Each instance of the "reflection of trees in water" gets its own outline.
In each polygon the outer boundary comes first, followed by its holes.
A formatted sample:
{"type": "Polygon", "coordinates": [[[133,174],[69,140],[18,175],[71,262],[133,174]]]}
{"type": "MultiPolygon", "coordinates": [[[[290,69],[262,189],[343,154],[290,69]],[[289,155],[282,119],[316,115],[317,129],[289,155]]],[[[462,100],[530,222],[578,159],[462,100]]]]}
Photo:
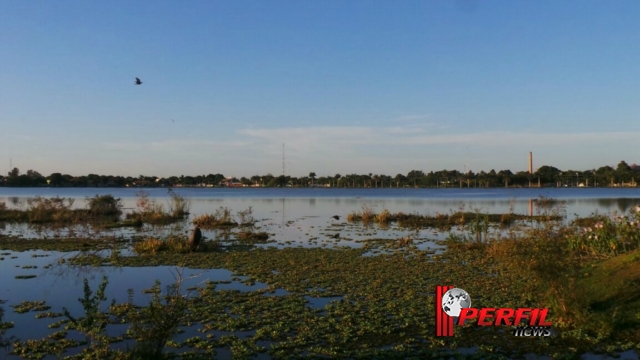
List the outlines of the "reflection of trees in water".
{"type": "Polygon", "coordinates": [[[49,266],[44,268],[44,274],[49,275],[54,279],[50,285],[53,287],[59,282],[80,286],[85,278],[92,280],[104,276],[118,272],[122,273],[124,270],[122,266],[118,266],[117,263],[112,262],[111,266],[97,266],[81,264],[77,264],[72,261],[79,257],[90,257],[94,256],[108,259],[111,256],[115,257],[119,256],[119,251],[112,249],[90,249],[90,250],[61,253],[61,255],[52,262],[49,266]]]}
{"type": "Polygon", "coordinates": [[[213,236],[215,240],[220,241],[230,241],[232,233],[230,228],[222,228],[224,229],[219,229],[213,230],[213,236]]]}
{"type": "Polygon", "coordinates": [[[597,206],[605,208],[610,212],[615,206],[620,212],[624,213],[636,206],[640,203],[640,199],[632,198],[618,198],[616,199],[613,198],[609,199],[597,199],[597,206]]]}

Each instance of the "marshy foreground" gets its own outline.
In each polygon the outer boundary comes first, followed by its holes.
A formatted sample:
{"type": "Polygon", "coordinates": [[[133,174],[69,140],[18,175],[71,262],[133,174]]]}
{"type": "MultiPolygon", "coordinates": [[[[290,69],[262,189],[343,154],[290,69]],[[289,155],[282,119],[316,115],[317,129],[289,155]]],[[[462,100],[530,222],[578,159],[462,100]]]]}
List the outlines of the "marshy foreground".
{"type": "Polygon", "coordinates": [[[251,208],[235,211],[222,207],[208,214],[189,216],[189,200],[172,193],[166,207],[140,193],[135,209],[124,213],[120,200],[108,195],[87,198],[85,208],[75,208],[67,198],[37,198],[19,208],[0,203],[0,227],[21,226],[39,235],[30,238],[5,230],[0,237],[0,262],[4,276],[3,285],[17,290],[0,307],[0,342],[15,358],[128,359],[294,358],[441,358],[446,357],[523,358],[525,354],[547,355],[556,358],[576,358],[585,353],[614,353],[640,349],[640,206],[622,214],[598,214],[568,219],[561,201],[545,198],[536,200],[536,215],[509,213],[493,214],[461,209],[444,214],[423,215],[375,211],[366,206],[327,222],[319,229],[308,229],[307,246],[294,246],[290,241],[274,238],[271,222],[254,218],[251,208]],[[551,337],[514,338],[511,327],[456,327],[454,338],[435,337],[435,286],[453,285],[470,293],[473,307],[548,308],[554,333],[551,337]],[[71,274],[81,280],[63,298],[29,298],[39,279],[55,280],[71,274]],[[204,230],[204,239],[194,252],[187,244],[187,232],[196,224],[204,230]]]}

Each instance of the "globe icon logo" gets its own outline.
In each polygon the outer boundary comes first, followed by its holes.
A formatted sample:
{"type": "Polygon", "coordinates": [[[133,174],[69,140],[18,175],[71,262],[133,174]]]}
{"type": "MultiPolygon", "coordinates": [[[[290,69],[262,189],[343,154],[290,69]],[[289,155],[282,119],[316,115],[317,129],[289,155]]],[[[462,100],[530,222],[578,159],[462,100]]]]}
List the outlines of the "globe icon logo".
{"type": "Polygon", "coordinates": [[[454,288],[449,290],[443,295],[442,300],[442,308],[445,313],[451,317],[458,317],[460,314],[462,308],[471,308],[471,302],[469,294],[465,290],[458,288],[454,288]]]}

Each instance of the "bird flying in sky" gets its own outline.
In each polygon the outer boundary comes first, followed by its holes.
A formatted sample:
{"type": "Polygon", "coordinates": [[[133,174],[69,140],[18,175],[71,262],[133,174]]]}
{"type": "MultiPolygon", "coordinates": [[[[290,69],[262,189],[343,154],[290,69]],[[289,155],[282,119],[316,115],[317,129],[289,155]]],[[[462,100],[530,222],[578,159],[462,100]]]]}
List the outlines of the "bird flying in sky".
{"type": "Polygon", "coordinates": [[[136,77],[135,85],[141,85],[142,83],[142,81],[140,79],[136,77]]]}

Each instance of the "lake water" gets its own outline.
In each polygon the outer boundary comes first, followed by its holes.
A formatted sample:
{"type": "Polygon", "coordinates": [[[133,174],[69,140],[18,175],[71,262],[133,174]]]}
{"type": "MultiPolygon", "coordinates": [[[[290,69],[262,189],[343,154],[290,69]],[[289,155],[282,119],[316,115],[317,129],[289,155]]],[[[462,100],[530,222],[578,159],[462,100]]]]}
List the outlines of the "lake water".
{"type": "MultiPolygon", "coordinates": [[[[567,201],[567,213],[572,214],[587,215],[595,210],[602,212],[619,211],[623,212],[640,203],[640,188],[493,188],[401,189],[286,188],[174,188],[175,193],[192,200],[192,212],[196,214],[210,212],[217,207],[225,206],[239,211],[251,205],[257,215],[272,217],[275,212],[280,213],[280,217],[312,216],[345,215],[366,205],[381,209],[386,208],[392,212],[398,211],[426,213],[445,212],[458,209],[461,204],[465,204],[467,209],[477,209],[490,212],[507,212],[513,203],[515,212],[528,213],[528,201],[543,196],[567,201]]],[[[134,207],[137,192],[142,191],[159,200],[168,199],[167,188],[136,189],[130,188],[14,188],[0,187],[0,201],[4,201],[9,205],[16,205],[28,198],[36,196],[51,197],[56,196],[74,198],[79,206],[84,206],[84,198],[93,196],[109,194],[122,199],[126,207],[134,207]]]]}
{"type": "MultiPolygon", "coordinates": [[[[269,233],[274,242],[263,246],[361,246],[361,240],[369,238],[395,238],[407,235],[408,231],[396,228],[387,229],[351,227],[346,222],[346,215],[367,206],[378,212],[384,209],[394,212],[416,213],[432,215],[460,210],[493,213],[515,212],[521,214],[537,213],[530,200],[543,196],[565,201],[565,207],[568,217],[589,215],[596,211],[600,213],[626,212],[640,205],[640,189],[628,188],[513,188],[387,189],[260,188],[174,188],[176,193],[190,200],[191,219],[201,214],[212,213],[220,207],[230,208],[233,213],[251,208],[261,230],[269,233]],[[333,219],[334,214],[340,216],[340,220],[333,219]]],[[[16,327],[7,333],[23,338],[41,338],[51,331],[46,327],[47,321],[33,321],[33,312],[16,314],[8,306],[24,300],[47,300],[53,311],[60,311],[62,306],[66,306],[76,315],[81,310],[76,299],[82,295],[82,278],[89,274],[92,289],[96,288],[102,275],[108,275],[111,285],[107,289],[108,297],[125,301],[127,288],[148,288],[159,278],[165,285],[173,280],[172,267],[161,267],[142,269],[102,267],[86,274],[60,266],[44,269],[45,264],[50,264],[66,254],[52,252],[35,251],[31,252],[9,252],[0,263],[0,299],[9,300],[5,306],[5,321],[15,321],[16,327]],[[37,274],[35,279],[17,280],[14,275],[37,274]],[[32,257],[32,255],[50,255],[46,257],[32,257]],[[135,270],[135,281],[130,280],[135,270]],[[24,269],[25,265],[38,267],[24,269]],[[32,324],[25,328],[25,322],[32,324]]],[[[109,194],[122,199],[127,212],[136,207],[136,193],[142,190],[161,204],[168,205],[169,197],[166,188],[137,189],[123,188],[0,188],[0,201],[11,207],[26,207],[26,200],[38,196],[75,198],[75,207],[85,207],[85,197],[109,194]]],[[[226,269],[206,270],[200,278],[231,281],[218,287],[248,291],[264,288],[267,284],[244,285],[226,269]]],[[[23,225],[0,224],[0,233],[33,237],[52,236],[45,230],[39,230],[23,225]]],[[[443,239],[447,234],[430,229],[413,234],[419,241],[419,247],[437,249],[438,245],[428,239],[443,239]]],[[[213,230],[203,233],[209,239],[220,238],[221,234],[213,230]]],[[[309,306],[324,307],[323,300],[308,299],[309,306]]],[[[138,292],[135,300],[144,302],[147,296],[138,292]]],[[[140,230],[128,230],[122,234],[139,234],[140,230]]],[[[143,228],[143,234],[159,230],[143,228]]],[[[189,223],[185,221],[183,232],[188,231],[189,223]]],[[[188,270],[188,275],[198,270],[188,270]]]]}
{"type": "MultiPolygon", "coordinates": [[[[374,227],[367,231],[352,231],[345,221],[347,215],[366,206],[377,212],[386,209],[392,212],[418,213],[425,215],[432,215],[460,210],[493,213],[505,213],[511,211],[521,214],[536,214],[538,210],[532,201],[540,196],[563,200],[568,218],[591,215],[595,210],[601,213],[625,212],[640,204],[640,189],[630,188],[493,188],[401,189],[285,188],[175,188],[176,193],[190,200],[190,220],[199,215],[210,213],[221,207],[229,208],[233,214],[251,208],[261,230],[269,233],[278,246],[327,246],[336,243],[330,236],[340,236],[340,245],[351,246],[360,246],[358,242],[368,238],[396,238],[410,234],[398,228],[380,229],[374,227]],[[333,220],[334,215],[340,216],[340,220],[333,220]]],[[[0,188],[0,200],[12,207],[26,207],[26,200],[37,196],[74,198],[74,207],[85,207],[85,197],[109,194],[122,199],[126,212],[136,207],[136,193],[143,191],[152,199],[165,206],[169,204],[167,188],[0,188]]],[[[0,232],[31,238],[58,236],[65,236],[69,233],[59,229],[55,234],[50,231],[22,225],[0,224],[0,232]]],[[[448,235],[434,230],[424,230],[414,235],[419,238],[442,239],[448,235]]],[[[120,229],[112,233],[126,236],[141,233],[141,229],[120,229]]],[[[202,235],[211,239],[221,237],[218,231],[207,231],[202,235]]],[[[87,229],[75,229],[79,236],[87,229]]],[[[187,232],[190,225],[188,220],[183,231],[187,232]]],[[[149,227],[144,227],[142,233],[148,234],[149,227]]]]}

